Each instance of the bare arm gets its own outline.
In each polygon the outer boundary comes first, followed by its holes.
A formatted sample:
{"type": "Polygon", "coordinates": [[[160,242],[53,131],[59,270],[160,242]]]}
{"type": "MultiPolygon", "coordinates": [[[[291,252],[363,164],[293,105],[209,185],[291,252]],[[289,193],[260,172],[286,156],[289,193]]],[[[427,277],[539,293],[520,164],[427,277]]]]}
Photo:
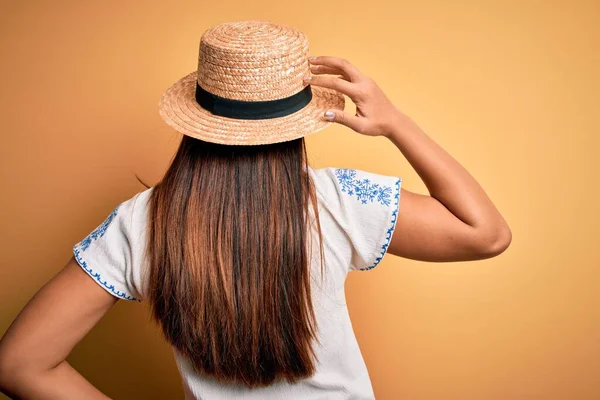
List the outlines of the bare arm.
{"type": "Polygon", "coordinates": [[[96,324],[101,318],[118,300],[103,289],[90,278],[72,258],[60,272],[34,295],[9,328],[0,341],[0,391],[16,399],[109,399],[86,380],[65,361],[72,349],[96,324]]]}
{"type": "Polygon", "coordinates": [[[386,136],[395,144],[422,179],[430,192],[430,196],[413,193],[402,189],[401,202],[396,228],[389,247],[390,253],[408,258],[426,261],[459,261],[474,260],[492,257],[501,253],[509,246],[512,236],[508,225],[485,192],[465,168],[427,135],[411,120],[403,114],[398,113],[386,136]]]}
{"type": "Polygon", "coordinates": [[[313,85],[326,87],[340,91],[350,97],[356,105],[357,112],[355,116],[333,109],[330,120],[344,125],[363,135],[386,137],[395,144],[422,179],[430,192],[430,196],[418,194],[402,189],[396,227],[388,249],[389,253],[411,259],[427,261],[462,261],[489,258],[502,253],[510,244],[512,235],[508,225],[479,184],[459,163],[419,128],[417,124],[393,105],[374,81],[364,75],[348,61],[336,57],[322,56],[312,60],[311,71],[316,74],[306,81],[313,85]],[[339,75],[335,76],[324,76],[320,74],[339,75]]]}

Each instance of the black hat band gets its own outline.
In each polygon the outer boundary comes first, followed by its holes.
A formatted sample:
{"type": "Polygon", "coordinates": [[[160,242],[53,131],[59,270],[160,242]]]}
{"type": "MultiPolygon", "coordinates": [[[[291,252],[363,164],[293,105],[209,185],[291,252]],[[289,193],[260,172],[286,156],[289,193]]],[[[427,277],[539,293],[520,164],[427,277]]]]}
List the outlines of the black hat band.
{"type": "Polygon", "coordinates": [[[307,85],[303,90],[289,97],[274,100],[260,101],[247,101],[224,98],[211,93],[204,89],[196,82],[195,98],[197,103],[205,109],[216,115],[232,118],[241,119],[267,119],[285,116],[293,113],[303,108],[310,103],[312,96],[311,86],[307,85]]]}

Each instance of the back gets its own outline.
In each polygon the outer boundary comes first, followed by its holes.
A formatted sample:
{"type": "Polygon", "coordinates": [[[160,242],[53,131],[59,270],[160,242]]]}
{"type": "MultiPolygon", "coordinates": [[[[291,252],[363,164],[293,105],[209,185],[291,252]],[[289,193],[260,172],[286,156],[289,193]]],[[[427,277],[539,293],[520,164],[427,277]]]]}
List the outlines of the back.
{"type": "MultiPolygon", "coordinates": [[[[319,343],[314,343],[318,359],[316,375],[292,385],[286,382],[278,382],[268,387],[251,390],[241,386],[224,385],[195,373],[186,359],[174,351],[175,358],[181,375],[187,399],[229,399],[234,398],[257,399],[278,399],[284,397],[311,399],[374,399],[370,378],[353,331],[345,301],[344,284],[348,271],[368,271],[377,266],[386,252],[395,226],[400,200],[401,178],[376,174],[367,171],[336,168],[313,169],[308,167],[317,192],[319,214],[322,228],[325,263],[325,275],[321,281],[317,241],[312,247],[314,251],[311,276],[312,300],[317,318],[319,343]]],[[[89,275],[108,292],[121,299],[142,301],[147,295],[144,276],[147,216],[150,188],[119,204],[102,225],[73,247],[78,262],[89,275]]]]}

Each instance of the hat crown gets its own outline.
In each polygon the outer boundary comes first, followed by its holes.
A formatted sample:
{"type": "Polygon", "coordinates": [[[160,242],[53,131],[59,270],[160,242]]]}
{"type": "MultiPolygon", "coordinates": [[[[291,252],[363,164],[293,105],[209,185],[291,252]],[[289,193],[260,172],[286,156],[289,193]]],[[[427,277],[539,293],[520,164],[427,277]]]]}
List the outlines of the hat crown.
{"type": "Polygon", "coordinates": [[[309,44],[306,35],[293,27],[266,21],[235,21],[217,25],[205,31],[201,37],[198,60],[197,84],[214,95],[230,99],[249,101],[263,101],[281,99],[294,95],[305,88],[302,77],[310,74],[308,58],[309,44]]]}

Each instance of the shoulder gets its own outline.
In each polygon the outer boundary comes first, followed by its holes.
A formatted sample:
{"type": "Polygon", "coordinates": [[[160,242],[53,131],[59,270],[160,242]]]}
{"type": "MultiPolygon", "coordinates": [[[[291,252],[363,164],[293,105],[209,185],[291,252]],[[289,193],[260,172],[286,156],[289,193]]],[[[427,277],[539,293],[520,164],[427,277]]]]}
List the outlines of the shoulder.
{"type": "MultiPolygon", "coordinates": [[[[152,188],[136,193],[117,204],[105,218],[103,222],[92,231],[81,243],[81,249],[85,250],[93,241],[102,237],[108,232],[119,231],[122,236],[112,235],[112,239],[127,240],[128,242],[135,241],[135,239],[143,229],[141,225],[145,224],[149,204],[149,200],[152,188]]],[[[111,236],[107,234],[107,238],[111,236]]]]}
{"type": "Polygon", "coordinates": [[[95,280],[98,284],[112,295],[122,299],[140,301],[141,297],[139,273],[145,245],[144,236],[149,197],[152,189],[149,189],[136,193],[115,206],[105,218],[104,221],[77,243],[73,247],[74,258],[86,273],[95,280]]]}
{"type": "Polygon", "coordinates": [[[128,222],[130,227],[134,223],[142,221],[146,217],[149,205],[150,196],[154,187],[136,193],[119,204],[113,212],[124,222],[128,222]]]}

